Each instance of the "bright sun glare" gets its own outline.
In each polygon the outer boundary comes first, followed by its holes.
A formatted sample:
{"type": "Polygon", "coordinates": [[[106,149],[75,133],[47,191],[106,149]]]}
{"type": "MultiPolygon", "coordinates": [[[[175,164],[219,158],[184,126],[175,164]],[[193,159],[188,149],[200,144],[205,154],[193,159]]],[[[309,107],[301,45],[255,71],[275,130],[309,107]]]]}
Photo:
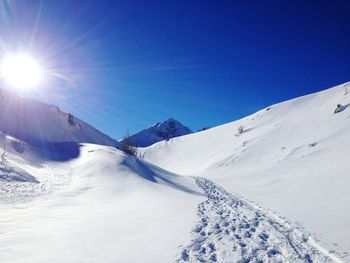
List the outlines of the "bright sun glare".
{"type": "Polygon", "coordinates": [[[3,60],[1,66],[1,75],[6,81],[9,85],[18,88],[25,89],[29,88],[33,88],[38,85],[41,79],[42,75],[42,70],[38,62],[33,58],[29,55],[25,54],[21,54],[19,55],[7,55],[3,60]]]}

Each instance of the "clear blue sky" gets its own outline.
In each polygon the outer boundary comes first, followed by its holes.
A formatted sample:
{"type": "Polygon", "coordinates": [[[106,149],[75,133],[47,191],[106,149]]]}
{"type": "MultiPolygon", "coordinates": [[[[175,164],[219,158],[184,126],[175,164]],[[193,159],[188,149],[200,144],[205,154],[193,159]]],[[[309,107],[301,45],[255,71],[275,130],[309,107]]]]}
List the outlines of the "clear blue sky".
{"type": "Polygon", "coordinates": [[[27,95],[59,106],[93,125],[113,137],[121,139],[127,128],[133,133],[158,121],[171,117],[179,120],[194,130],[207,126],[213,126],[232,121],[274,103],[327,88],[350,80],[350,1],[345,0],[319,1],[223,1],[162,1],[99,1],[39,1],[5,0],[0,3],[0,33],[1,55],[10,50],[26,50],[34,54],[51,73],[37,90],[27,95]]]}

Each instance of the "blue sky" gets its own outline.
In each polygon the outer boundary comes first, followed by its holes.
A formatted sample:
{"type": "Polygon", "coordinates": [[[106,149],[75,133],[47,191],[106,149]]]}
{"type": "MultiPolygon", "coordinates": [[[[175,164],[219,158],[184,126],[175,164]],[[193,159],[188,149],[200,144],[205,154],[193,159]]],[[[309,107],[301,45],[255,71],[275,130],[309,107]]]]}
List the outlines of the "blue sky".
{"type": "Polygon", "coordinates": [[[6,1],[0,3],[0,54],[25,50],[35,55],[50,73],[35,91],[28,91],[24,95],[55,104],[81,118],[114,138],[121,138],[128,128],[132,133],[170,117],[177,119],[194,130],[207,126],[214,126],[235,120],[271,104],[302,95],[318,91],[350,80],[350,1],[344,1],[197,1],[46,1],[6,1]]]}

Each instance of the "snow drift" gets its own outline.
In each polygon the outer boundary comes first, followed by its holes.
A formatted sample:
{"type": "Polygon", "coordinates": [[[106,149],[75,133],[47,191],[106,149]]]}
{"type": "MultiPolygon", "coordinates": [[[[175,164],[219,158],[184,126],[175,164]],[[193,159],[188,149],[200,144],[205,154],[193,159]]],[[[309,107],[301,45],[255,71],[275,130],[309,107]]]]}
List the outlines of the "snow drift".
{"type": "Polygon", "coordinates": [[[192,224],[195,219],[196,205],[203,199],[202,192],[197,186],[193,178],[180,177],[126,155],[115,148],[90,144],[82,144],[80,156],[69,161],[53,162],[35,154],[27,144],[22,155],[12,150],[8,150],[6,165],[10,170],[20,166],[28,180],[0,180],[0,207],[1,211],[0,228],[0,262],[116,262],[170,262],[175,260],[177,247],[188,240],[192,224]]]}

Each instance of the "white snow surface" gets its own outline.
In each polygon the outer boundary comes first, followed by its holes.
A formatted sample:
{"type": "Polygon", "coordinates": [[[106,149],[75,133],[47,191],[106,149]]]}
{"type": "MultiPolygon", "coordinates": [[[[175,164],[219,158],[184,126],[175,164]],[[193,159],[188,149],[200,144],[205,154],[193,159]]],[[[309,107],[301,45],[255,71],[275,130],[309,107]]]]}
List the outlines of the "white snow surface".
{"type": "Polygon", "coordinates": [[[132,144],[138,147],[146,147],[152,145],[157,142],[171,139],[172,138],[189,134],[193,133],[189,128],[185,126],[178,121],[174,119],[170,118],[162,122],[158,122],[152,126],[139,132],[135,134],[130,136],[129,139],[131,140],[132,144]]]}
{"type": "Polygon", "coordinates": [[[177,176],[132,157],[127,156],[115,148],[84,143],[81,147],[80,157],[67,161],[54,162],[43,159],[41,155],[36,155],[29,145],[24,145],[24,152],[20,155],[8,149],[5,166],[7,170],[16,170],[19,166],[29,180],[0,180],[0,262],[174,262],[179,245],[186,243],[190,236],[190,230],[195,220],[197,204],[204,199],[203,194],[193,178],[177,176]]]}
{"type": "MultiPolygon", "coordinates": [[[[186,177],[176,175],[131,156],[127,156],[115,148],[90,144],[81,145],[79,157],[66,161],[56,161],[46,160],[29,145],[23,143],[21,156],[14,148],[7,148],[5,162],[1,162],[1,168],[23,175],[21,179],[0,180],[0,258],[1,262],[250,262],[341,262],[338,258],[320,246],[305,232],[292,225],[286,220],[258,207],[241,197],[228,193],[225,189],[202,177],[186,177]]],[[[9,144],[12,139],[3,136],[1,142],[9,144]]]]}
{"type": "Polygon", "coordinates": [[[56,107],[18,96],[5,90],[1,90],[0,105],[0,199],[0,262],[172,262],[176,260],[176,253],[179,245],[186,243],[190,236],[190,230],[196,217],[197,204],[204,200],[203,192],[196,184],[194,178],[181,177],[127,155],[117,149],[120,144],[74,116],[72,126],[68,121],[68,114],[61,111],[56,107]]]}
{"type": "Polygon", "coordinates": [[[205,177],[223,186],[230,192],[239,194],[266,208],[268,208],[305,228],[327,249],[349,263],[350,243],[350,168],[349,164],[350,148],[350,83],[346,83],[330,89],[270,106],[242,119],[204,131],[172,139],[166,142],[160,142],[148,148],[139,149],[145,160],[177,174],[205,177]],[[335,114],[336,104],[341,104],[341,111],[335,114]]]}
{"type": "Polygon", "coordinates": [[[194,134],[179,137],[139,150],[145,160],[125,154],[116,148],[121,144],[74,117],[74,125],[68,124],[68,116],[55,107],[19,97],[2,91],[1,106],[0,125],[0,262],[277,262],[336,262],[349,261],[349,231],[347,223],[349,219],[349,180],[346,160],[349,152],[348,134],[350,115],[350,96],[346,91],[346,85],[272,106],[241,120],[194,134]],[[336,104],[342,104],[341,112],[333,114],[336,104]]]}

